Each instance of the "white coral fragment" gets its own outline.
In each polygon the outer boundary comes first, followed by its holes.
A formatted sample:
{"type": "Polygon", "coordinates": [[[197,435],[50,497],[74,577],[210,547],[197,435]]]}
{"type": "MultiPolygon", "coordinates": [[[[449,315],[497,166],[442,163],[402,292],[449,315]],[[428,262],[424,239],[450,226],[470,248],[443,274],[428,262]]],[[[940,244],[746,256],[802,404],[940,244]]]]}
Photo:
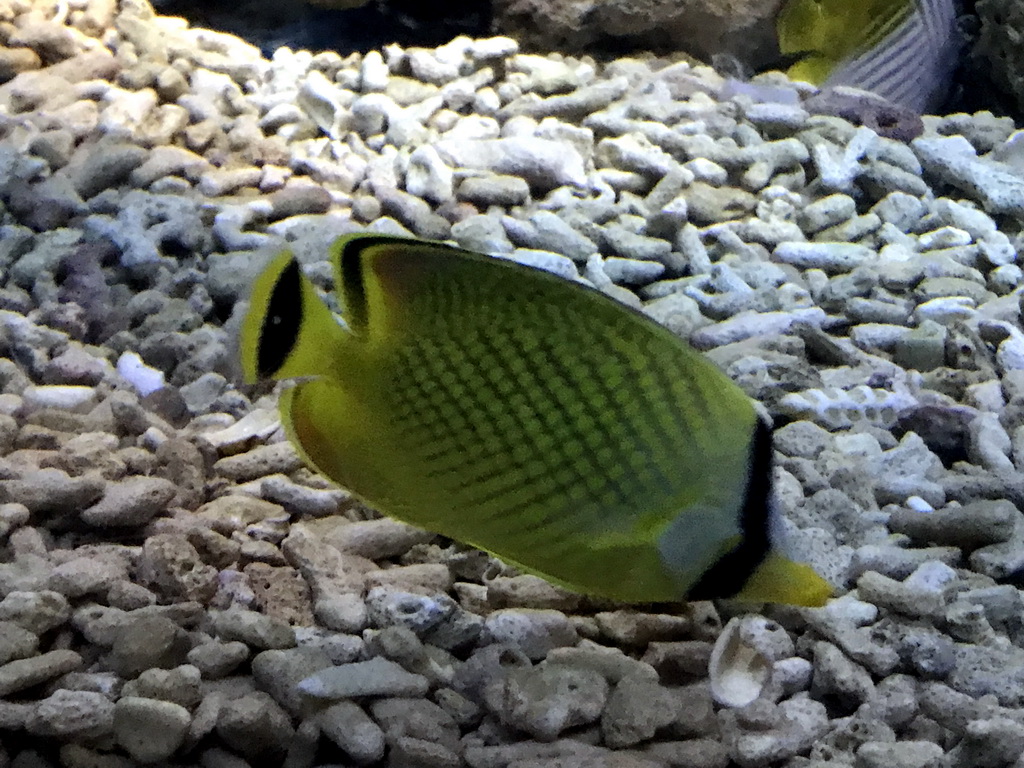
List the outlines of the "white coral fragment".
{"type": "Polygon", "coordinates": [[[779,410],[784,414],[794,418],[810,420],[830,430],[846,429],[858,424],[863,423],[887,429],[893,426],[902,413],[917,406],[919,401],[910,392],[897,392],[860,385],[847,390],[837,388],[811,389],[784,396],[779,402],[779,410]]]}

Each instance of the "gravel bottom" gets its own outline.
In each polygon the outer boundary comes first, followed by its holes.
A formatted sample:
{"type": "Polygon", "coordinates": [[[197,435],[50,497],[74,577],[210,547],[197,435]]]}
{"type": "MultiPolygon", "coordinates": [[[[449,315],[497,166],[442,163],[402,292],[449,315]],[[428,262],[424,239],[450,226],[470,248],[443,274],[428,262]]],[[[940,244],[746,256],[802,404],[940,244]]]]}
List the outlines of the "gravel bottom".
{"type": "Polygon", "coordinates": [[[60,3],[0,0],[0,608],[0,766],[392,766],[396,768],[691,768],[785,766],[1021,768],[1024,745],[1024,359],[1018,254],[1024,209],[1024,148],[1011,121],[983,113],[878,121],[878,106],[854,93],[810,100],[811,89],[764,75],[752,90],[728,83],[708,68],[647,56],[609,62],[520,54],[513,39],[459,39],[433,50],[391,46],[361,57],[278,50],[270,61],[241,40],[156,16],[141,0],[60,3]],[[304,468],[280,431],[271,390],[239,389],[233,367],[237,312],[251,278],[286,244],[323,288],[331,287],[325,249],[337,235],[361,229],[444,239],[583,279],[690,338],[776,418],[777,496],[795,545],[843,594],[820,610],[716,604],[626,607],[574,596],[474,551],[376,515],[304,468]]]}

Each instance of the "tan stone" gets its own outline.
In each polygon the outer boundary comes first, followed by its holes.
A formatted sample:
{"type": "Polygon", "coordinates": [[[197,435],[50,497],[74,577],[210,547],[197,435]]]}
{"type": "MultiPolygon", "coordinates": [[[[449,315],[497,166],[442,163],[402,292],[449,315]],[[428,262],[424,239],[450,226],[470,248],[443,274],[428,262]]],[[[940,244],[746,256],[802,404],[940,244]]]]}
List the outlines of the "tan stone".
{"type": "Polygon", "coordinates": [[[773,21],[782,0],[601,0],[597,2],[582,2],[578,0],[494,0],[493,7],[496,31],[518,39],[525,48],[571,52],[582,52],[612,38],[639,50],[684,51],[706,62],[716,53],[732,54],[749,66],[762,67],[777,53],[773,21]]]}
{"type": "Polygon", "coordinates": [[[6,82],[22,72],[39,69],[42,64],[40,57],[31,48],[23,47],[14,47],[0,46],[0,82],[6,82]]]}
{"type": "Polygon", "coordinates": [[[309,585],[296,569],[287,566],[277,567],[262,563],[251,563],[244,568],[244,572],[256,597],[256,603],[262,613],[266,615],[292,625],[301,626],[313,626],[315,623],[309,585]]]}

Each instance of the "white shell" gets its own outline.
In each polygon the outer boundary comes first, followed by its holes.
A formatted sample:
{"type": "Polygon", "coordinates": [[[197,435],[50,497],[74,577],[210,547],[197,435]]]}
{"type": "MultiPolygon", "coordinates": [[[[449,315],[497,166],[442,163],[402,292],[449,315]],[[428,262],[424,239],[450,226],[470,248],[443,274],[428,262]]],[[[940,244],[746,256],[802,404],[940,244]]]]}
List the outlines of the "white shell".
{"type": "Polygon", "coordinates": [[[752,640],[763,632],[768,621],[763,617],[751,614],[732,618],[725,627],[715,643],[709,662],[709,673],[711,694],[715,701],[722,706],[733,708],[744,707],[757,699],[772,676],[773,659],[752,640]]]}

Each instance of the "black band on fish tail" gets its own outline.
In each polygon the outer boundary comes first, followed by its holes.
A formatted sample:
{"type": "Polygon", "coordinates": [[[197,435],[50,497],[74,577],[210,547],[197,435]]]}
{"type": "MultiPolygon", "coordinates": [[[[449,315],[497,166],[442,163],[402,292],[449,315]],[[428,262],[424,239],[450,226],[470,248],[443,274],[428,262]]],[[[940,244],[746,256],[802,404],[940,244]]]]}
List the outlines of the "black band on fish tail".
{"type": "Polygon", "coordinates": [[[293,258],[282,271],[274,285],[260,331],[257,352],[257,373],[260,378],[271,378],[281,369],[294,347],[299,335],[303,314],[301,303],[302,299],[301,278],[298,264],[293,258]]]}
{"type": "Polygon", "coordinates": [[[741,542],[719,559],[687,592],[687,600],[703,600],[727,598],[739,593],[768,554],[770,546],[769,528],[770,524],[769,515],[772,480],[772,436],[769,428],[759,417],[751,445],[750,464],[751,468],[743,507],[740,513],[741,542]]]}

